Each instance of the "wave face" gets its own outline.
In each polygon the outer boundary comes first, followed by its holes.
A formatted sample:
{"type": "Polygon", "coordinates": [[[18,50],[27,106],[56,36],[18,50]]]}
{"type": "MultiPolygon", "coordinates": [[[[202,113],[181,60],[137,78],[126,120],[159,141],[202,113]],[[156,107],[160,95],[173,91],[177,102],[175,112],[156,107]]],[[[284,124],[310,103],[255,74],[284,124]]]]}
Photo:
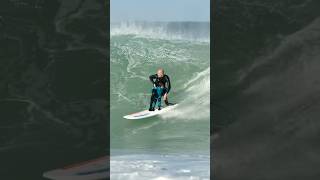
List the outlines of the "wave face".
{"type": "Polygon", "coordinates": [[[111,153],[112,157],[111,166],[112,176],[117,179],[138,179],[142,177],[149,179],[192,179],[209,179],[209,158],[194,160],[194,153],[201,154],[208,157],[209,151],[210,122],[209,118],[210,100],[209,88],[210,81],[209,54],[210,44],[203,39],[209,39],[209,34],[203,30],[197,35],[196,30],[203,29],[207,26],[201,23],[194,27],[189,23],[122,23],[113,25],[111,32],[111,87],[111,153]],[[176,109],[161,116],[134,121],[123,119],[124,115],[143,110],[148,108],[152,85],[148,78],[150,74],[154,74],[159,67],[164,68],[166,74],[170,76],[172,87],[169,96],[169,102],[179,103],[176,109]],[[171,156],[166,158],[158,157],[159,154],[170,154],[171,156]],[[193,171],[201,165],[204,171],[193,171]],[[185,154],[188,158],[181,157],[176,153],[185,154]],[[161,169],[162,165],[169,168],[167,170],[161,169]],[[180,165],[180,169],[171,168],[180,165]],[[158,167],[157,161],[163,162],[158,167]],[[137,156],[131,153],[143,154],[137,156]],[[120,151],[122,155],[118,156],[120,151]]]}
{"type": "Polygon", "coordinates": [[[209,22],[119,22],[117,23],[111,23],[111,36],[122,35],[134,35],[142,37],[146,37],[156,39],[179,40],[197,41],[204,42],[210,42],[210,26],[209,22]]]}
{"type": "Polygon", "coordinates": [[[208,42],[198,41],[191,41],[186,38],[169,39],[168,33],[177,34],[183,31],[183,27],[187,27],[184,35],[205,27],[201,22],[199,27],[191,27],[193,30],[188,29],[190,25],[182,23],[140,23],[132,25],[131,23],[128,27],[147,27],[144,31],[126,32],[126,28],[120,33],[118,28],[122,26],[121,24],[113,25],[117,27],[112,30],[111,41],[111,124],[111,149],[124,149],[147,152],[151,151],[168,152],[179,152],[183,149],[191,152],[196,151],[209,153],[209,135],[210,131],[209,120],[209,101],[210,97],[209,92],[210,75],[209,60],[210,56],[209,51],[210,46],[208,42]],[[176,110],[158,117],[137,121],[129,121],[122,118],[124,115],[143,110],[148,108],[152,84],[149,81],[148,77],[156,71],[160,67],[165,68],[165,73],[170,76],[172,85],[169,101],[180,104],[176,110]],[[145,31],[161,33],[160,38],[152,37],[145,31]],[[164,34],[157,29],[161,27],[169,27],[164,34]]]}

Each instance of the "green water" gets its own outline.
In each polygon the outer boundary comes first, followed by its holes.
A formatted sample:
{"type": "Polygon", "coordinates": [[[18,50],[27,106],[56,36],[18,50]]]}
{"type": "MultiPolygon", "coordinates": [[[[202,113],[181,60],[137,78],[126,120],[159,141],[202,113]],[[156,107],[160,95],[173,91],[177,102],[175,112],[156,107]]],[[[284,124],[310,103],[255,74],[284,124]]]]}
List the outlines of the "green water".
{"type": "Polygon", "coordinates": [[[111,122],[111,148],[113,152],[121,151],[128,152],[155,153],[178,153],[199,152],[208,153],[210,145],[209,138],[210,131],[209,110],[209,103],[210,63],[210,44],[206,42],[166,39],[154,37],[139,36],[135,35],[118,34],[111,36],[110,49],[111,47],[111,90],[110,94],[111,122]],[[148,108],[152,84],[148,80],[149,75],[154,74],[159,67],[164,68],[166,74],[170,76],[172,87],[169,97],[169,101],[180,104],[177,109],[162,116],[138,120],[128,120],[123,118],[123,116],[131,113],[140,111],[148,108]]]}

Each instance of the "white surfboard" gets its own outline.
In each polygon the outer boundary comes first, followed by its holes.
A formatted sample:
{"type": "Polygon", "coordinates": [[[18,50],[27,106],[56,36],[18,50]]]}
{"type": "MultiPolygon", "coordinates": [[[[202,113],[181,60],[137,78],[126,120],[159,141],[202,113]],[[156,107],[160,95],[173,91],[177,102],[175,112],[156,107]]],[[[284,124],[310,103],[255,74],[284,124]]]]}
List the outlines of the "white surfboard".
{"type": "Polygon", "coordinates": [[[131,119],[133,120],[138,119],[142,119],[151,117],[159,115],[166,112],[170,111],[175,108],[179,104],[175,104],[173,105],[172,105],[164,107],[160,110],[156,109],[155,111],[143,110],[145,111],[138,112],[124,116],[122,117],[126,119],[131,119]]]}
{"type": "Polygon", "coordinates": [[[54,180],[92,180],[105,179],[110,176],[109,175],[110,171],[109,170],[108,164],[109,158],[107,156],[77,164],[76,164],[62,168],[49,171],[44,173],[43,177],[54,180]]]}

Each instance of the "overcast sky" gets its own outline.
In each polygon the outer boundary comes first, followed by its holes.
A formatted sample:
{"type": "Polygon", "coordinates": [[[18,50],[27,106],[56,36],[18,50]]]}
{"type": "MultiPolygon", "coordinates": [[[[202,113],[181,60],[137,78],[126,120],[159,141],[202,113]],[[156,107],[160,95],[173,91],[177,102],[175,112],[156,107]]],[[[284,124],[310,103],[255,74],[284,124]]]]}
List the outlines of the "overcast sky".
{"type": "Polygon", "coordinates": [[[133,20],[144,21],[210,21],[210,0],[111,0],[110,8],[111,8],[111,22],[122,21],[129,21],[133,20]]]}

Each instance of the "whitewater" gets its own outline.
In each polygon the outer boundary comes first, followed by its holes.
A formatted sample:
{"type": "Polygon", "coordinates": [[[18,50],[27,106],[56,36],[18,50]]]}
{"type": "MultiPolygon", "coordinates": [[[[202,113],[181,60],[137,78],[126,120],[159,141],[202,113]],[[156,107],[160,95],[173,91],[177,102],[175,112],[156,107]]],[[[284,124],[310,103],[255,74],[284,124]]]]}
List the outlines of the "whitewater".
{"type": "Polygon", "coordinates": [[[111,60],[111,65],[110,69],[111,75],[110,107],[111,111],[111,178],[120,179],[172,179],[176,180],[183,179],[209,179],[210,118],[210,42],[210,27],[208,22],[122,22],[111,24],[110,48],[111,60]],[[169,97],[169,102],[180,103],[176,110],[157,117],[136,121],[122,119],[124,115],[146,109],[149,103],[152,84],[148,80],[149,75],[154,74],[159,67],[164,68],[166,74],[170,76],[172,87],[169,97]]]}

